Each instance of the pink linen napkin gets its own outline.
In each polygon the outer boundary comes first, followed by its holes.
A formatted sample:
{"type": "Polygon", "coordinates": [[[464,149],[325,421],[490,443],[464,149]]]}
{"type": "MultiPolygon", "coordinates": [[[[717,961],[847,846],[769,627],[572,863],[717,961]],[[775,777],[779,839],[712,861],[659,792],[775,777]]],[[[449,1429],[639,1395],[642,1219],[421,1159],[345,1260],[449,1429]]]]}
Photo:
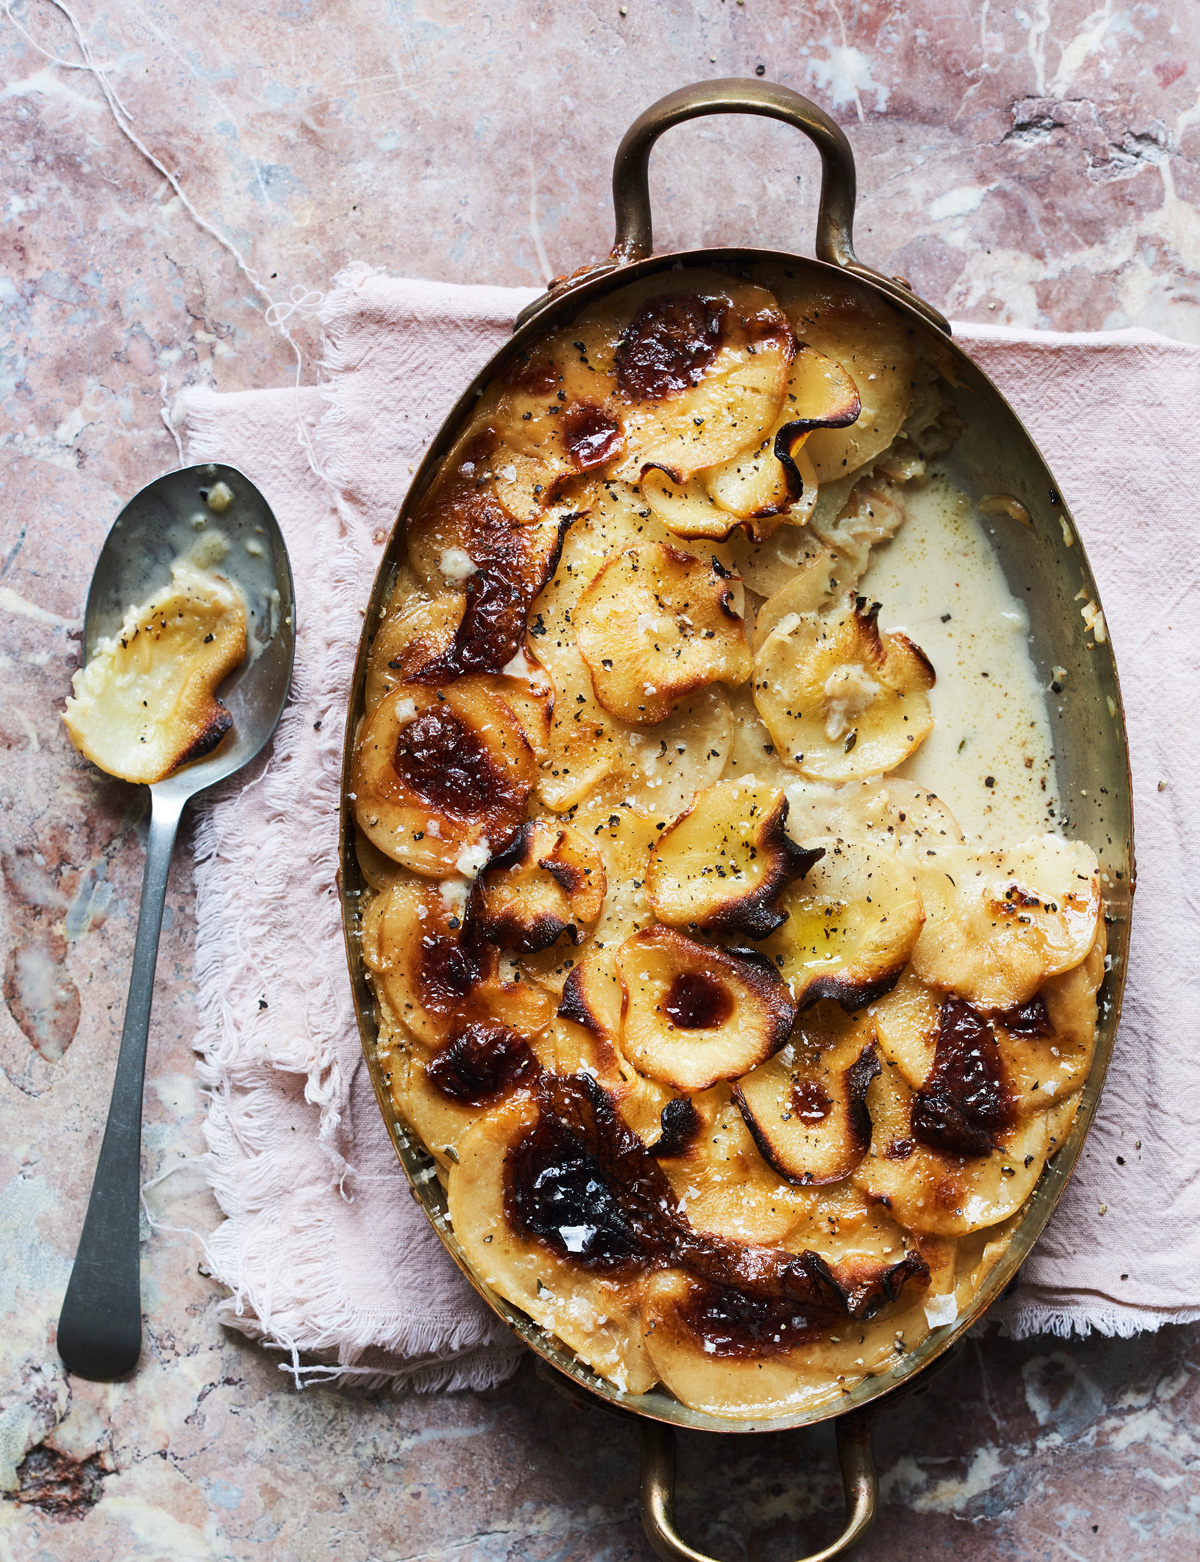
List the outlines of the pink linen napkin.
{"type": "MultiPolygon", "coordinates": [[[[297,1379],[351,1375],[430,1387],[485,1386],[511,1371],[520,1352],[455,1270],[410,1197],[380,1117],[360,1053],[345,970],[334,882],[339,768],[346,693],[375,565],[417,461],[465,383],[503,340],[531,292],[391,279],[360,265],[343,272],[323,308],[325,381],[316,389],[185,396],[190,459],[231,461],[262,486],[281,523],[296,572],[299,636],[294,694],[269,759],[248,784],[232,785],[205,806],[197,839],[199,1076],[210,1092],[208,1174],[226,1218],[209,1240],[212,1269],[231,1288],[224,1321],[284,1352],[297,1379]]],[[[1200,637],[1186,614],[1199,573],[1200,506],[1184,442],[1172,436],[1200,416],[1200,350],[1141,331],[1067,337],[963,325],[955,333],[1009,396],[1039,442],[1073,508],[1098,579],[1122,675],[1133,753],[1140,872],[1126,1013],[1105,1095],[1077,1173],[1003,1314],[1013,1332],[1096,1330],[1119,1334],[1200,1317],[1200,1187],[1189,1127],[1200,1118],[1200,910],[1191,886],[1200,880],[1200,819],[1187,813],[1184,789],[1200,768],[1200,739],[1189,713],[1200,654],[1200,637]]]]}

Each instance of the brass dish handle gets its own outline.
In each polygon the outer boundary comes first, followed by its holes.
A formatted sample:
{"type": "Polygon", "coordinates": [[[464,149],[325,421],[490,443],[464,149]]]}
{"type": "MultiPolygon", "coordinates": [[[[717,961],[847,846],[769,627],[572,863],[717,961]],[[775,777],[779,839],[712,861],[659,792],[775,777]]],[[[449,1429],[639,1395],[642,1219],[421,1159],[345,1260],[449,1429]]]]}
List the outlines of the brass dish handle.
{"type": "MultiPolygon", "coordinates": [[[[798,1562],[831,1562],[846,1555],[859,1543],[876,1517],[878,1490],[871,1440],[872,1411],[863,1407],[840,1416],[836,1423],[837,1446],[846,1500],[847,1520],[840,1536],[826,1547],[803,1558],[798,1562]]],[[[642,1421],[641,1507],[644,1530],[657,1555],[665,1562],[714,1562],[688,1545],[676,1532],[674,1514],[676,1441],[673,1427],[659,1422],[642,1421]]]]}
{"type": "Polygon", "coordinates": [[[687,120],[717,113],[745,113],[777,119],[796,127],[812,140],[821,157],[822,173],[815,251],[818,258],[860,278],[899,301],[916,308],[927,321],[948,334],[951,328],[945,318],[917,295],[903,278],[889,277],[859,262],[853,248],[853,220],[856,197],[856,172],[851,146],[839,126],[815,103],[787,87],[754,79],[728,78],[684,87],[660,99],[640,115],[623,137],[615,156],[612,182],[617,231],[609,260],[551,281],[548,292],[532,302],[517,316],[516,327],[524,325],[548,304],[579,284],[651,256],[653,245],[653,225],[648,183],[649,158],[655,142],[664,131],[687,120]]]}

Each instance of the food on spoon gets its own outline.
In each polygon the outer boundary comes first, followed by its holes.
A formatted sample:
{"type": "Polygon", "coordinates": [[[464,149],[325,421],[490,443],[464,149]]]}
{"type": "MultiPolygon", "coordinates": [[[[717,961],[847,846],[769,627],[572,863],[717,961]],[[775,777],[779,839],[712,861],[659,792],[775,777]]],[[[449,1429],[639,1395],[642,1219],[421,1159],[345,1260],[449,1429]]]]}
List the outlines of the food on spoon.
{"type": "Polygon", "coordinates": [[[232,717],[215,693],[223,680],[244,661],[247,651],[247,608],[240,587],[214,569],[204,568],[194,557],[182,557],[171,566],[170,583],[146,602],[129,609],[117,634],[99,641],[86,665],[74,674],[63,718],[74,746],[107,773],[135,782],[154,783],[215,749],[232,727],[232,717]]]}
{"type": "MultiPolygon", "coordinates": [[[[428,1148],[471,1272],[614,1385],[639,1393],[658,1383],[689,1405],[742,1421],[839,1402],[861,1377],[889,1371],[940,1322],[965,1313],[1001,1257],[1046,1163],[1069,1131],[1092,1056],[1105,946],[1097,864],[1089,848],[1048,834],[1004,849],[961,825],[936,789],[959,779],[934,742],[933,667],[903,632],[880,630],[868,570],[898,553],[959,427],[952,394],[898,317],[849,283],[813,285],[767,266],[748,277],[672,269],[618,290],[505,360],[407,521],[407,547],[371,641],[349,793],[364,880],[363,955],[377,1001],[379,1062],[394,1109],[428,1148]]],[[[1005,688],[1034,725],[1038,694],[1005,688]]],[[[962,690],[964,669],[948,656],[944,684],[962,690]]]]}
{"type": "Polygon", "coordinates": [[[934,725],[926,692],[935,684],[934,670],[925,655],[902,632],[882,633],[877,626],[879,606],[862,599],[823,614],[788,615],[772,631],[754,659],[754,701],[782,757],[808,777],[833,781],[889,772],[911,757],[934,725]]]}

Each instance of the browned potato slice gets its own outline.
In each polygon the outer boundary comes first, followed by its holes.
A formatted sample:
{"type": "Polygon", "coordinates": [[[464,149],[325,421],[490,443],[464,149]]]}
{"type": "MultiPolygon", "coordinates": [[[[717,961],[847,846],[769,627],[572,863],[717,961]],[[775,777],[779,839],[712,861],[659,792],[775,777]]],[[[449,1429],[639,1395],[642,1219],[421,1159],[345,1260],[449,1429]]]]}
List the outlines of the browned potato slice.
{"type": "Polygon", "coordinates": [[[469,923],[464,927],[457,903],[444,897],[436,886],[405,876],[376,897],[363,920],[362,953],[386,1012],[424,1045],[437,1048],[459,1024],[502,1025],[522,1036],[532,1037],[549,1023],[555,1002],[544,988],[523,978],[503,981],[496,952],[469,923]]]}
{"type": "Polygon", "coordinates": [[[703,476],[695,476],[682,483],[670,472],[658,467],[648,467],[642,474],[640,487],[647,504],[658,521],[676,536],[688,539],[704,539],[725,540],[741,523],[741,518],[724,507],[710,494],[703,476]]]}
{"type": "Polygon", "coordinates": [[[536,773],[532,750],[506,704],[485,689],[457,684],[443,691],[414,687],[400,688],[384,700],[367,722],[356,747],[351,776],[351,794],[359,827],[382,852],[419,873],[434,877],[473,872],[487,857],[509,845],[523,820],[536,773]]]}
{"type": "Polygon", "coordinates": [[[649,1140],[691,1226],[698,1231],[765,1246],[779,1245],[798,1222],[808,1218],[816,1195],[792,1185],[763,1159],[725,1083],[692,1097],[672,1097],[665,1125],[660,1112],[660,1127],[665,1135],[673,1115],[682,1120],[678,1148],[649,1140]]]}
{"type": "Polygon", "coordinates": [[[636,481],[647,465],[665,466],[681,481],[761,440],[773,423],[785,396],[794,340],[772,296],[765,290],[718,273],[694,271],[683,280],[670,275],[648,279],[587,310],[582,319],[589,324],[619,317],[624,327],[613,358],[627,451],[614,475],[636,481]]]}
{"type": "Polygon", "coordinates": [[[1004,1131],[995,1150],[984,1156],[947,1155],[918,1141],[911,1121],[914,1097],[895,1066],[886,1066],[867,1092],[867,1107],[874,1128],[870,1153],[853,1174],[855,1183],[871,1197],[885,1203],[897,1220],[912,1231],[955,1237],[993,1225],[1017,1212],[1037,1182],[1051,1147],[1047,1113],[1036,1113],[1004,1131]]]}
{"type": "Polygon", "coordinates": [[[762,938],[783,922],[785,914],[777,905],[779,895],[791,880],[806,874],[822,850],[800,848],[784,830],[789,806],[783,792],[737,780],[720,782],[699,794],[693,804],[663,832],[646,869],[647,899],[660,921],[675,927],[692,926],[711,931],[762,938]]]}
{"type": "Polygon", "coordinates": [[[749,676],[752,665],[742,619],[740,581],[715,565],[667,546],[650,544],[634,548],[609,561],[581,597],[574,616],[577,644],[590,672],[597,699],[611,715],[636,726],[652,726],[665,718],[679,698],[711,682],[737,685],[749,676]]]}
{"type": "Polygon", "coordinates": [[[912,402],[917,357],[909,326],[884,303],[864,291],[839,281],[818,287],[806,278],[802,289],[781,283],[779,296],[799,341],[835,360],[852,378],[862,402],[858,419],[846,428],[817,430],[806,445],[822,483],[852,472],[885,450],[899,432],[912,402]]]}
{"type": "Polygon", "coordinates": [[[911,955],[925,917],[910,868],[889,848],[831,837],[806,839],[805,848],[824,853],[802,880],[785,891],[780,904],[787,920],[762,947],[789,985],[797,1004],[802,1008],[821,998],[833,998],[847,1010],[859,1009],[890,990],[911,955]]]}
{"type": "Polygon", "coordinates": [[[736,1078],[779,1049],[789,1035],[796,1010],[785,986],[768,962],[747,951],[735,953],[697,943],[670,929],[655,927],[632,936],[621,947],[617,962],[625,995],[620,1050],[639,1072],[681,1091],[703,1090],[722,1079],[736,1078]]]}
{"type": "Polygon", "coordinates": [[[149,785],[215,749],[233,725],[231,714],[215,693],[220,684],[246,658],[247,618],[245,598],[236,584],[185,559],[173,564],[170,582],[153,598],[129,609],[116,636],[100,640],[86,665],[75,673],[62,717],[75,747],[106,773],[149,785]]]}
{"type": "Polygon", "coordinates": [[[528,1099],[515,1098],[483,1117],[458,1144],[459,1164],[451,1166],[448,1181],[449,1218],[473,1272],[500,1296],[520,1307],[539,1325],[562,1340],[585,1364],[630,1393],[645,1393],[656,1380],[645,1353],[635,1298],[625,1280],[583,1270],[568,1258],[559,1257],[542,1242],[513,1230],[505,1211],[503,1164],[511,1148],[532,1130],[537,1120],[537,1106],[528,1099]]]}
{"type": "Polygon", "coordinates": [[[791,1045],[740,1079],[732,1093],[765,1160],[787,1179],[802,1186],[831,1184],[848,1176],[862,1160],[871,1141],[871,1121],[865,1105],[867,1088],[881,1069],[870,1022],[861,1016],[847,1017],[830,1004],[805,1021],[791,1045]]]}
{"type": "Polygon", "coordinates": [[[985,1011],[1013,1009],[1029,1001],[1047,978],[1068,971],[1084,960],[1095,941],[1103,911],[1095,853],[1085,844],[1045,835],[1005,850],[991,851],[948,845],[925,859],[927,866],[914,866],[927,920],[913,952],[913,973],[931,985],[951,990],[985,1011]]]}
{"type": "Polygon", "coordinates": [[[754,687],[756,704],[783,758],[814,779],[836,781],[891,771],[912,755],[934,726],[926,691],[933,686],[934,672],[926,656],[901,633],[881,634],[876,623],[879,606],[859,597],[853,607],[784,619],[766,640],[755,658],[754,687]]]}
{"type": "MultiPolygon", "coordinates": [[[[920,1299],[924,1291],[912,1281],[918,1299],[899,1310],[864,1322],[851,1322],[783,1302],[756,1306],[738,1291],[702,1284],[678,1270],[669,1270],[646,1281],[641,1307],[646,1347],[653,1369],[677,1400],[697,1410],[742,1421],[792,1414],[841,1399],[845,1383],[889,1370],[901,1359],[896,1336],[903,1335],[903,1350],[912,1350],[929,1333],[920,1299]]],[[[898,1294],[907,1301],[908,1285],[898,1294]]]]}
{"type": "Polygon", "coordinates": [[[800,347],[792,363],[783,408],[775,424],[758,446],[750,447],[704,475],[707,492],[720,506],[741,518],[749,535],[760,542],[770,536],[785,518],[794,522],[806,520],[816,501],[817,475],[806,457],[802,459],[802,447],[814,430],[823,427],[843,427],[857,419],[860,400],[855,386],[842,367],[809,347],[800,347]]]}
{"type": "Polygon", "coordinates": [[[484,936],[502,947],[530,953],[545,949],[567,933],[579,945],[600,913],[606,890],[606,879],[601,855],[574,829],[549,825],[543,821],[527,821],[505,852],[494,855],[476,881],[471,910],[484,936]]]}

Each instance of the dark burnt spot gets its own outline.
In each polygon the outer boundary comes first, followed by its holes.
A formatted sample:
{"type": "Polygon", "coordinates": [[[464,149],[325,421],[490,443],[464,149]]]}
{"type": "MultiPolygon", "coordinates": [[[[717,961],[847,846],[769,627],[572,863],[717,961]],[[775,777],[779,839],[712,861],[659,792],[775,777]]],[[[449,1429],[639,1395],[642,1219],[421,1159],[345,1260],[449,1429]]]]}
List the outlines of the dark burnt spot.
{"type": "Polygon", "coordinates": [[[670,1022],[679,1029],[690,1030],[715,1028],[725,1023],[733,1013],[734,1001],[727,988],[722,982],[703,973],[678,973],[671,982],[664,1004],[666,1014],[670,1022]]]}
{"type": "Polygon", "coordinates": [[[1014,1121],[1013,1101],[996,1041],[985,1017],[960,999],[949,996],[942,1005],[934,1062],[925,1085],[914,1096],[911,1114],[913,1137],[932,1148],[952,1155],[985,1156],[995,1150],[997,1136],[1014,1121]]]}
{"type": "Polygon", "coordinates": [[[915,1148],[915,1142],[911,1139],[897,1139],[889,1142],[884,1151],[885,1157],[892,1160],[906,1160],[911,1156],[915,1148]]]}
{"type": "Polygon", "coordinates": [[[1004,902],[1006,907],[1016,909],[1040,909],[1046,904],[1038,897],[1030,893],[1014,883],[1007,888],[1004,895],[1004,902]]]}
{"type": "Polygon", "coordinates": [[[543,858],[539,859],[538,866],[545,870],[568,897],[578,894],[586,888],[588,883],[588,874],[579,864],[563,860],[552,853],[543,858]]]}
{"type": "Polygon", "coordinates": [[[232,715],[218,700],[204,727],[195,737],[177,761],[171,773],[185,765],[211,754],[234,725],[232,715]]]}
{"type": "Polygon", "coordinates": [[[619,389],[633,400],[659,400],[697,384],[715,357],[722,327],[722,307],[689,294],[650,301],[637,312],[618,344],[614,360],[619,389]]]}
{"type": "Polygon", "coordinates": [[[581,967],[575,966],[569,974],[564,985],[558,1011],[558,1016],[581,1026],[596,1036],[605,1036],[605,1029],[600,1019],[588,1006],[583,989],[583,973],[581,967]]]}
{"type": "Polygon", "coordinates": [[[829,1319],[820,1309],[806,1309],[787,1299],[766,1301],[730,1287],[709,1283],[693,1283],[676,1316],[692,1335],[703,1341],[705,1353],[722,1359],[761,1358],[784,1354],[814,1340],[829,1319]]]}
{"type": "Polygon", "coordinates": [[[476,567],[467,580],[463,615],[450,647],[410,675],[410,681],[431,687],[471,673],[499,671],[514,657],[524,642],[529,608],[557,569],[565,535],[576,514],[563,516],[554,524],[516,525],[493,500],[470,489],[457,492],[456,501],[464,511],[458,534],[464,535],[466,550],[476,567]]]}
{"type": "Polygon", "coordinates": [[[872,1122],[866,1103],[866,1097],[869,1086],[881,1072],[881,1065],[875,1043],[871,1042],[862,1052],[853,1065],[845,1071],[844,1080],[847,1093],[847,1118],[850,1131],[859,1148],[865,1152],[870,1143],[872,1132],[872,1122]]]}
{"type": "MultiPolygon", "coordinates": [[[[908,636],[899,630],[894,630],[889,633],[892,640],[907,647],[913,656],[922,664],[930,688],[936,684],[936,671],[930,659],[921,647],[908,636]]],[[[988,779],[987,785],[992,785],[992,780],[988,779]]]]}
{"type": "Polygon", "coordinates": [[[833,1101],[819,1082],[811,1079],[794,1081],[791,1097],[790,1109],[792,1117],[808,1126],[814,1126],[825,1120],[833,1109],[833,1101]]]}
{"type": "Polygon", "coordinates": [[[623,432],[618,421],[596,405],[586,402],[578,402],[566,407],[560,421],[560,435],[567,453],[578,470],[585,471],[604,464],[618,453],[624,442],[623,432]]]}
{"type": "Polygon", "coordinates": [[[429,707],[400,730],[393,760],[394,771],[409,792],[431,807],[461,818],[472,818],[497,802],[510,787],[506,777],[497,769],[484,742],[445,707],[436,705],[429,707]]]}
{"type": "Polygon", "coordinates": [[[493,1103],[521,1083],[532,1081],[537,1071],[537,1061],[527,1041],[504,1025],[473,1023],[458,1027],[427,1066],[427,1078],[440,1092],[463,1105],[481,1106],[493,1103]]]}
{"type": "Polygon", "coordinates": [[[417,964],[417,987],[422,1006],[433,1013],[445,1013],[459,1006],[494,971],[496,962],[495,951],[483,941],[473,923],[469,921],[465,928],[451,929],[446,922],[442,927],[431,925],[428,917],[417,964]]]}
{"type": "Polygon", "coordinates": [[[502,377],[504,383],[533,396],[551,395],[556,392],[562,381],[562,376],[553,359],[541,358],[533,359],[529,354],[521,353],[514,360],[502,377]]]}
{"type": "Polygon", "coordinates": [[[659,1140],[652,1146],[652,1152],[656,1158],[683,1156],[695,1142],[703,1126],[701,1116],[688,1097],[677,1097],[667,1102],[663,1108],[660,1119],[661,1134],[659,1140]]]}
{"type": "Polygon", "coordinates": [[[1011,1034],[1029,1039],[1048,1039],[1056,1034],[1044,1000],[1039,994],[1023,1005],[996,1013],[993,1020],[1011,1034]]]}
{"type": "Polygon", "coordinates": [[[830,1274],[839,1291],[844,1310],[854,1320],[868,1320],[888,1304],[898,1299],[909,1281],[928,1282],[928,1266],[915,1249],[894,1265],[881,1267],[876,1260],[864,1257],[849,1260],[830,1274]]]}
{"type": "Polygon", "coordinates": [[[807,848],[798,846],[785,831],[789,805],[786,798],[781,798],[773,812],[763,823],[756,842],[757,860],[767,865],[754,889],[720,907],[701,924],[708,931],[759,939],[764,938],[783,924],[787,914],[776,905],[780,894],[794,880],[804,877],[825,854],[823,847],[807,848]]]}

